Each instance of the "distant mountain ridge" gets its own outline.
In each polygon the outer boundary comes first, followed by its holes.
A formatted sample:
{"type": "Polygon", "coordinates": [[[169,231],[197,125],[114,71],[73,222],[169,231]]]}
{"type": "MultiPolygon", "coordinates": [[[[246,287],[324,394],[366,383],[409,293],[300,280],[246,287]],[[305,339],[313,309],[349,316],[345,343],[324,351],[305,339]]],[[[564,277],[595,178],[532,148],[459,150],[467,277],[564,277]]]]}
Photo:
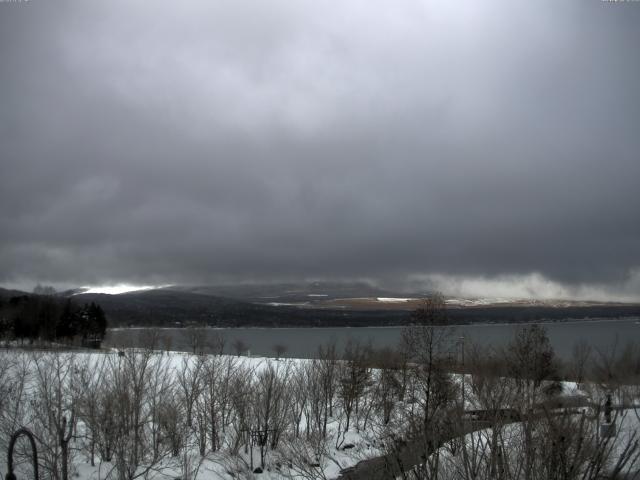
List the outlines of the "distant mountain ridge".
{"type": "Polygon", "coordinates": [[[9,298],[17,296],[26,295],[28,295],[28,293],[19,290],[11,289],[0,288],[0,298],[9,298]]]}
{"type": "MultiPolygon", "coordinates": [[[[309,282],[298,284],[195,286],[175,286],[117,294],[85,293],[80,289],[68,290],[57,295],[70,297],[79,303],[97,302],[105,311],[111,326],[146,326],[179,327],[191,325],[204,325],[222,327],[320,327],[405,325],[411,321],[411,313],[430,292],[398,293],[362,283],[309,282]]],[[[455,323],[489,322],[494,323],[594,318],[640,317],[640,305],[565,301],[526,301],[504,300],[494,303],[487,299],[464,299],[448,298],[448,317],[455,323]]],[[[0,289],[0,298],[29,294],[20,291],[0,289]]]]}
{"type": "MultiPolygon", "coordinates": [[[[411,313],[430,292],[399,293],[362,283],[305,282],[298,284],[260,284],[208,286],[175,286],[116,295],[92,294],[77,294],[78,300],[99,302],[117,324],[183,326],[192,323],[223,327],[244,326],[283,327],[334,326],[369,326],[404,325],[411,321],[411,313]]],[[[448,314],[452,321],[458,323],[485,322],[517,322],[574,318],[607,318],[640,316],[640,305],[607,304],[563,301],[501,301],[495,304],[485,299],[448,299],[448,314]]]]}
{"type": "MultiPolygon", "coordinates": [[[[397,295],[398,293],[370,285],[364,282],[303,282],[299,283],[265,284],[246,284],[211,286],[179,286],[165,287],[165,289],[232,298],[257,302],[263,302],[272,299],[295,301],[301,301],[313,298],[350,298],[381,297],[397,295]]],[[[427,292],[413,294],[423,297],[429,295],[427,292]]]]}
{"type": "MultiPolygon", "coordinates": [[[[347,312],[340,310],[323,309],[319,310],[298,308],[294,306],[274,306],[229,298],[169,289],[160,289],[114,295],[100,294],[79,294],[74,296],[78,301],[85,302],[93,301],[101,305],[115,325],[186,326],[190,324],[206,325],[222,327],[245,326],[340,326],[346,323],[353,325],[365,325],[370,321],[380,325],[389,315],[385,312],[347,312]]],[[[395,322],[405,322],[408,318],[407,312],[397,312],[391,315],[395,322]]]]}

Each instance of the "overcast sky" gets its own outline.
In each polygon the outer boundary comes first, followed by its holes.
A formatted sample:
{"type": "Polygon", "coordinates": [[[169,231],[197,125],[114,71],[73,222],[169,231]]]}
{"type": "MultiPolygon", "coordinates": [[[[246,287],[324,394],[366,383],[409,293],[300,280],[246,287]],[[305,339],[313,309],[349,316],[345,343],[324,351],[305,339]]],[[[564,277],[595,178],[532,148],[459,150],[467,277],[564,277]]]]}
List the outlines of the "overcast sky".
{"type": "Polygon", "coordinates": [[[133,0],[33,0],[0,5],[0,286],[44,284],[69,285],[200,283],[292,279],[372,279],[394,284],[430,285],[456,294],[640,299],[640,2],[612,3],[597,0],[537,1],[219,0],[141,1],[133,0]]]}

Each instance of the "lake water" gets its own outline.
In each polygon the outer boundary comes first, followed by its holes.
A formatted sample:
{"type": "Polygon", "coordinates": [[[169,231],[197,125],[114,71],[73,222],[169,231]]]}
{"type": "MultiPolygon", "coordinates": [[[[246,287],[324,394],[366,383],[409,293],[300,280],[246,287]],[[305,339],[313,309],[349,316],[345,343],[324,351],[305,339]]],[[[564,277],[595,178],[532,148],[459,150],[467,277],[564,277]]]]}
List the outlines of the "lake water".
{"type": "MultiPolygon", "coordinates": [[[[361,327],[359,328],[251,328],[197,329],[199,339],[205,343],[212,343],[216,335],[223,335],[226,353],[234,353],[233,343],[239,340],[246,345],[251,355],[262,356],[274,356],[274,345],[283,345],[286,349],[285,356],[301,358],[313,357],[319,346],[335,340],[340,349],[350,339],[356,340],[362,343],[369,343],[376,348],[397,346],[401,337],[402,327],[361,327]]],[[[578,342],[584,340],[597,349],[606,350],[616,343],[621,347],[630,342],[640,342],[640,318],[618,320],[598,320],[558,322],[541,324],[546,328],[552,345],[558,355],[567,358],[571,355],[573,346],[578,342]]],[[[478,324],[453,327],[453,335],[464,336],[466,342],[499,347],[509,342],[520,325],[508,324],[478,324]]],[[[152,329],[139,328],[109,330],[106,341],[106,346],[147,346],[154,334],[152,329]]],[[[156,347],[187,351],[191,350],[190,329],[155,329],[160,338],[156,347]]]]}

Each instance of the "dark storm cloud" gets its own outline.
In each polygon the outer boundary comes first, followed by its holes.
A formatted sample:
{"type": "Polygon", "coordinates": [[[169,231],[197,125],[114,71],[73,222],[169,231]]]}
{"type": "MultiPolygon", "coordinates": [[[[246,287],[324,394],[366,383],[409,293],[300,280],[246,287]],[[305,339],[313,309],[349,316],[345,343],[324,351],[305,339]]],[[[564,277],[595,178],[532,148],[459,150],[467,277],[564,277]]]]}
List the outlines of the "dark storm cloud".
{"type": "Polygon", "coordinates": [[[0,177],[0,284],[34,281],[83,284],[116,282],[159,283],[290,277],[410,278],[460,285],[461,279],[533,278],[563,286],[621,286],[633,297],[640,264],[640,212],[637,185],[640,178],[640,56],[640,5],[594,1],[490,2],[246,2],[36,1],[0,4],[0,153],[2,173],[0,177]]]}

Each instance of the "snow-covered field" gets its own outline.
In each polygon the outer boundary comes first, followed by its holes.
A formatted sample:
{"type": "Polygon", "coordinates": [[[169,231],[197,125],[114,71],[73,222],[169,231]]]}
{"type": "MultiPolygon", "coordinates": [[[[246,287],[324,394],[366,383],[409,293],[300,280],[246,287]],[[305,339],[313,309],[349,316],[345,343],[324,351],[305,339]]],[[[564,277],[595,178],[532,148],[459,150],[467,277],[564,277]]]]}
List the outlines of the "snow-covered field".
{"type": "MultiPolygon", "coordinates": [[[[82,353],[0,350],[0,447],[4,453],[11,433],[24,425],[37,436],[42,478],[59,478],[63,458],[68,457],[70,477],[82,480],[151,478],[155,479],[324,479],[337,478],[341,471],[369,458],[394,454],[390,439],[403,439],[424,408],[425,382],[405,368],[361,363],[356,350],[353,361],[339,361],[330,355],[322,360],[287,359],[218,355],[197,355],[175,352],[134,351],[82,353]]],[[[466,457],[460,451],[473,452],[479,468],[488,468],[499,431],[501,452],[505,447],[513,465],[522,460],[525,423],[511,420],[496,429],[486,428],[465,436],[463,441],[448,442],[437,453],[443,478],[459,478],[466,457]]],[[[512,406],[497,398],[509,389],[497,382],[492,387],[467,375],[446,375],[451,399],[463,391],[466,411],[486,411],[487,403],[493,401],[498,409],[512,406]]],[[[597,430],[600,412],[593,406],[603,402],[603,391],[596,386],[562,382],[558,398],[582,398],[590,404],[572,409],[571,421],[587,418],[584,436],[597,430]]],[[[625,453],[623,449],[635,440],[640,426],[638,411],[630,409],[614,413],[618,431],[610,446],[608,463],[612,464],[625,453]]],[[[0,456],[0,474],[4,476],[7,468],[4,455],[0,456]]],[[[613,403],[637,401],[617,395],[613,403]]],[[[553,421],[543,422],[535,428],[551,428],[553,421]]]]}
{"type": "MultiPolygon", "coordinates": [[[[255,478],[275,479],[290,478],[335,478],[341,469],[354,465],[360,460],[381,454],[372,443],[372,429],[360,430],[361,418],[353,418],[350,430],[345,431],[344,420],[337,415],[327,415],[326,433],[320,441],[302,412],[297,409],[306,394],[297,389],[289,390],[282,380],[300,381],[304,372],[312,372],[312,360],[236,356],[194,355],[178,352],[126,352],[122,357],[115,351],[107,353],[61,353],[0,350],[4,371],[1,377],[3,394],[0,445],[5,452],[10,433],[25,425],[36,435],[40,448],[45,442],[54,443],[39,452],[41,462],[52,464],[44,468],[45,474],[52,465],[60,462],[60,448],[55,445],[56,430],[62,423],[61,419],[75,419],[75,427],[70,435],[70,463],[74,478],[85,480],[119,478],[117,461],[102,458],[96,444],[92,466],[89,451],[89,436],[99,437],[105,433],[93,432],[87,408],[101,409],[100,401],[91,407],[85,396],[103,395],[124,378],[114,378],[113,368],[146,383],[143,403],[141,407],[140,442],[153,442],[153,436],[170,436],[163,432],[162,404],[155,413],[151,409],[154,402],[164,403],[163,396],[171,397],[179,404],[174,412],[176,425],[186,422],[188,395],[202,396],[192,404],[192,426],[185,427],[184,440],[175,453],[165,452],[157,455],[141,452],[136,475],[140,478],[165,479],[185,478],[210,479],[255,478]],[[211,429],[212,418],[206,419],[207,410],[242,408],[231,404],[242,401],[233,396],[245,395],[251,404],[245,413],[252,416],[242,427],[260,431],[266,415],[284,416],[264,425],[282,428],[277,446],[267,443],[264,464],[261,459],[259,440],[250,441],[238,424],[238,411],[235,418],[223,420],[225,431],[218,436],[216,451],[206,444],[204,456],[199,454],[199,441],[212,441],[210,432],[197,431],[201,427],[211,429]],[[223,391],[225,385],[217,384],[209,399],[204,391],[210,374],[230,383],[242,377],[250,391],[240,392],[223,391]],[[42,415],[44,408],[58,409],[53,415],[42,415]],[[262,394],[275,396],[270,402],[261,398],[262,394]],[[252,473],[255,468],[264,466],[263,473],[252,473]]],[[[132,391],[108,405],[100,419],[110,421],[109,414],[119,420],[129,415],[132,391]]],[[[7,468],[4,454],[0,459],[0,474],[4,477],[7,468]]],[[[165,440],[159,438],[160,449],[165,440]]]]}

